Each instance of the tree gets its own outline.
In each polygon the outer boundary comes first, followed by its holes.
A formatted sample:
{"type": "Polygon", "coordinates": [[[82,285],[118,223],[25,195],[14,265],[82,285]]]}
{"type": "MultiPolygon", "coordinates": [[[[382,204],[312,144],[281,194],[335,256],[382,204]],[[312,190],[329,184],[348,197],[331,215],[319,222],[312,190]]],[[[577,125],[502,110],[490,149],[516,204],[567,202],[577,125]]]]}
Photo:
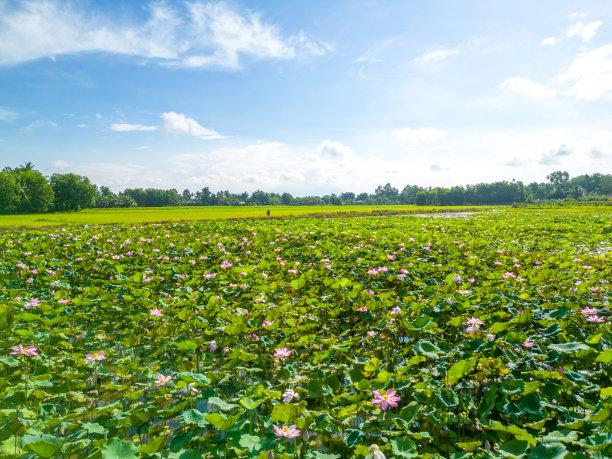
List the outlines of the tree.
{"type": "Polygon", "coordinates": [[[351,192],[344,192],[340,194],[340,197],[345,204],[352,204],[355,200],[355,193],[351,192]]]}
{"type": "Polygon", "coordinates": [[[193,196],[189,189],[185,189],[182,193],[182,198],[185,204],[189,204],[192,202],[193,196]]]}
{"type": "Polygon", "coordinates": [[[16,211],[26,213],[43,213],[48,211],[53,204],[54,196],[54,192],[51,186],[45,177],[40,172],[33,169],[32,163],[28,162],[23,166],[13,170],[7,169],[5,170],[14,175],[14,177],[19,187],[19,204],[16,211]]]}
{"type": "Polygon", "coordinates": [[[0,213],[11,213],[18,210],[20,201],[20,187],[14,175],[5,170],[0,172],[0,213]]]}
{"type": "Polygon", "coordinates": [[[294,197],[289,193],[286,192],[282,194],[280,200],[283,205],[290,205],[294,203],[294,197]]]}
{"type": "Polygon", "coordinates": [[[106,186],[101,186],[95,198],[94,203],[94,207],[99,208],[112,208],[119,207],[119,197],[114,193],[106,186]]]}
{"type": "Polygon", "coordinates": [[[62,211],[76,211],[93,206],[97,191],[96,186],[90,183],[89,178],[71,173],[65,174],[53,174],[49,180],[55,196],[54,206],[55,210],[62,211]]]}

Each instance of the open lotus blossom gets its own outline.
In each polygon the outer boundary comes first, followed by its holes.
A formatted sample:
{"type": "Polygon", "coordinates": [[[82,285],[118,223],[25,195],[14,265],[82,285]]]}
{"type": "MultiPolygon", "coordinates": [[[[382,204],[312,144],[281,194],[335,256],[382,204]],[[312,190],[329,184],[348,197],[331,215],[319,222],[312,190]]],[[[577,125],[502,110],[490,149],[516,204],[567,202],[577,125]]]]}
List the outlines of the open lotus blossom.
{"type": "Polygon", "coordinates": [[[290,403],[293,399],[294,398],[299,399],[299,394],[294,391],[295,390],[288,388],[282,395],[284,404],[285,403],[290,403]]]}
{"type": "Polygon", "coordinates": [[[189,395],[194,395],[199,393],[200,391],[194,387],[196,382],[192,382],[187,384],[188,385],[180,389],[180,392],[189,395]]]}
{"type": "Polygon", "coordinates": [[[401,398],[395,395],[397,391],[390,389],[385,393],[377,391],[372,391],[374,396],[373,405],[378,406],[383,410],[386,410],[389,406],[394,407],[398,406],[397,402],[401,400],[401,398]]]}
{"type": "Polygon", "coordinates": [[[358,309],[360,312],[366,312],[367,310],[368,309],[364,306],[358,309]]]}
{"type": "Polygon", "coordinates": [[[485,325],[483,324],[485,323],[478,318],[472,317],[466,321],[469,326],[476,326],[485,325]]]}
{"type": "Polygon", "coordinates": [[[96,362],[96,361],[100,361],[105,360],[106,356],[105,355],[105,351],[95,351],[97,352],[90,353],[85,356],[86,363],[88,364],[92,364],[96,362]]]}
{"type": "Polygon", "coordinates": [[[533,347],[535,343],[532,341],[526,340],[522,345],[527,348],[531,348],[533,347]]]}
{"type": "Polygon", "coordinates": [[[594,323],[604,323],[605,321],[605,317],[603,316],[591,315],[585,319],[589,322],[594,323]]]}
{"type": "Polygon", "coordinates": [[[165,376],[160,373],[159,373],[157,377],[158,378],[156,382],[155,380],[155,385],[156,387],[160,387],[164,386],[168,383],[173,379],[172,376],[165,376]]]}
{"type": "Polygon", "coordinates": [[[276,358],[285,358],[290,356],[292,352],[292,351],[285,347],[281,348],[275,348],[275,352],[273,356],[276,358]]]}
{"type": "Polygon", "coordinates": [[[294,438],[299,436],[301,432],[296,425],[289,426],[285,425],[282,428],[275,425],[273,425],[273,428],[277,437],[294,438]]]}
{"type": "Polygon", "coordinates": [[[27,357],[29,357],[38,356],[37,347],[35,346],[28,346],[24,347],[24,346],[20,344],[15,346],[11,346],[11,349],[15,352],[11,352],[10,354],[15,355],[23,355],[27,357]]]}
{"type": "Polygon", "coordinates": [[[150,315],[153,317],[163,317],[164,315],[163,311],[162,310],[157,308],[154,308],[150,310],[150,315]]]}
{"type": "Polygon", "coordinates": [[[265,327],[266,327],[270,326],[274,324],[274,321],[264,321],[262,325],[265,327]]]}
{"type": "Polygon", "coordinates": [[[397,315],[401,314],[401,308],[397,306],[393,308],[390,313],[393,315],[397,315]]]}
{"type": "Polygon", "coordinates": [[[592,315],[597,314],[598,311],[597,308],[587,306],[584,309],[580,310],[580,313],[584,315],[592,315]]]}
{"type": "Polygon", "coordinates": [[[364,457],[366,458],[364,459],[386,459],[386,456],[381,452],[377,444],[373,444],[369,447],[369,452],[371,453],[364,457]]]}
{"type": "Polygon", "coordinates": [[[370,330],[370,331],[367,332],[367,335],[373,338],[374,337],[379,334],[378,333],[378,332],[370,330]]]}

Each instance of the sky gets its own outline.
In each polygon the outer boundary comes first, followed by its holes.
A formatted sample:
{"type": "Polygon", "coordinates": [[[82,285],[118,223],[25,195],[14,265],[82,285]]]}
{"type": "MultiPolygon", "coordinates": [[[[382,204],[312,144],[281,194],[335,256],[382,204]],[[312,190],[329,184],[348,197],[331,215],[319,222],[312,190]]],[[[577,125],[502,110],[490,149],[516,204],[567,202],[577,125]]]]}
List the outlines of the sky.
{"type": "Polygon", "coordinates": [[[344,192],[373,192],[378,185],[456,186],[501,180],[544,181],[550,172],[563,169],[573,176],[592,172],[612,173],[612,1],[483,0],[389,1],[382,0],[234,1],[4,0],[0,2],[0,167],[15,167],[30,160],[43,174],[74,172],[115,191],[137,187],[189,189],[194,192],[208,186],[211,190],[289,192],[297,196],[344,192]]]}

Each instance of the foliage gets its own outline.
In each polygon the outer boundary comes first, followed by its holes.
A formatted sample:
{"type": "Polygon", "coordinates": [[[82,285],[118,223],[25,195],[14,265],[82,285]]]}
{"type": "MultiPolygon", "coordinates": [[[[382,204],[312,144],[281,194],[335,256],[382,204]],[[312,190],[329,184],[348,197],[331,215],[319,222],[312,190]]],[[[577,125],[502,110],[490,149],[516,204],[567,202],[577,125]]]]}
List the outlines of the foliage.
{"type": "Polygon", "coordinates": [[[54,209],[60,211],[76,211],[93,206],[97,190],[96,186],[90,183],[89,178],[70,173],[65,174],[53,174],[50,178],[50,184],[54,193],[54,209]]]}
{"type": "Polygon", "coordinates": [[[0,342],[0,451],[6,457],[153,457],[364,457],[375,443],[387,457],[575,457],[584,451],[594,457],[610,456],[612,414],[610,300],[611,255],[607,216],[585,212],[516,212],[479,213],[468,218],[376,217],[355,219],[263,220],[116,226],[93,226],[0,234],[0,342]],[[373,404],[374,392],[394,395],[387,406],[373,404]]]}

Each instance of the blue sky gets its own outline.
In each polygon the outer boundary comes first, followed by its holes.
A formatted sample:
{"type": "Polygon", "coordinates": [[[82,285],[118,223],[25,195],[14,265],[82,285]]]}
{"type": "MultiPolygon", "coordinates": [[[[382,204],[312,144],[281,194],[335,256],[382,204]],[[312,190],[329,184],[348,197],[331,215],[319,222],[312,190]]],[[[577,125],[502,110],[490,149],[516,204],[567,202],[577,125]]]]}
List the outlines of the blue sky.
{"type": "Polygon", "coordinates": [[[30,160],[44,173],[75,172],[118,191],[127,187],[151,187],[249,191],[288,191],[296,195],[369,191],[388,182],[401,189],[406,185],[439,186],[506,180],[541,181],[553,170],[567,170],[572,176],[594,172],[612,173],[612,2],[592,1],[288,1],[177,2],[8,0],[0,3],[0,167],[13,167],[30,160]]]}

